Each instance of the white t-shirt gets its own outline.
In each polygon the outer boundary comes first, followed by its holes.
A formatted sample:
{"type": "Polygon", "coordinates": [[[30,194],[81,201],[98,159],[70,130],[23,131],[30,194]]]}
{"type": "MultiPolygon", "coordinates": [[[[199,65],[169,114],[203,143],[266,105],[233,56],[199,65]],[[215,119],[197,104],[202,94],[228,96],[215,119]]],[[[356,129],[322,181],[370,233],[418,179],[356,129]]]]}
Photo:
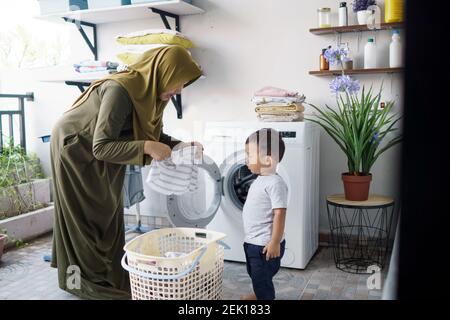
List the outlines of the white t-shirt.
{"type": "Polygon", "coordinates": [[[256,180],[252,183],[249,189],[246,201],[243,208],[243,220],[245,236],[245,242],[256,245],[265,246],[271,240],[273,223],[273,209],[282,208],[287,208],[287,202],[288,190],[286,182],[277,174],[266,176],[258,176],[256,180]]]}

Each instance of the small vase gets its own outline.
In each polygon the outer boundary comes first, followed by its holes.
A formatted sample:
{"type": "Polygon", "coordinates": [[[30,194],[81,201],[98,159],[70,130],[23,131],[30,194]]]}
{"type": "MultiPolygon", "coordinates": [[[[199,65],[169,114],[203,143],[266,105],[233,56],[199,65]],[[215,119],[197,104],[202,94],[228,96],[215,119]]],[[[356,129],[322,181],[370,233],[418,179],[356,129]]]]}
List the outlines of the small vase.
{"type": "Polygon", "coordinates": [[[372,179],[372,174],[361,176],[357,176],[351,175],[347,173],[343,173],[342,178],[344,185],[345,196],[346,200],[355,201],[364,201],[368,199],[369,195],[370,183],[372,179]]]}
{"type": "Polygon", "coordinates": [[[371,14],[372,12],[369,10],[361,10],[357,12],[357,17],[358,23],[359,25],[363,25],[367,24],[368,18],[371,14]]]}
{"type": "Polygon", "coordinates": [[[349,61],[344,61],[343,64],[343,70],[352,70],[353,68],[353,61],[351,60],[347,60],[349,61]]]}

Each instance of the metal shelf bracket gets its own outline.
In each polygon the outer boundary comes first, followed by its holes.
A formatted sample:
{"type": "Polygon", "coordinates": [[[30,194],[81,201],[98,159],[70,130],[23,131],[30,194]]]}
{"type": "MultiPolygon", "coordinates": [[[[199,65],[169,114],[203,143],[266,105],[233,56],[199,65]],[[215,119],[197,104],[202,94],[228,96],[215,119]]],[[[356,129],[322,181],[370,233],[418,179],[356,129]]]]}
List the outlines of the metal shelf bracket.
{"type": "Polygon", "coordinates": [[[67,22],[75,24],[78,30],[94,56],[94,60],[98,60],[97,39],[97,29],[96,24],[86,22],[69,18],[65,17],[62,18],[67,22]],[[92,28],[93,37],[93,41],[91,42],[84,29],[83,30],[83,26],[89,27],[92,28]]]}

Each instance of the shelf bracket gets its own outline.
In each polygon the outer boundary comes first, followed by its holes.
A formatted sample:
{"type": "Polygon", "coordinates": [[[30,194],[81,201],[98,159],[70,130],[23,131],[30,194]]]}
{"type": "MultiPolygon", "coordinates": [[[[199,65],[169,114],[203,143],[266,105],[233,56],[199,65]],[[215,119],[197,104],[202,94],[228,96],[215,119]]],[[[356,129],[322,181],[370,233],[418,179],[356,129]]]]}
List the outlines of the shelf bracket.
{"type": "Polygon", "coordinates": [[[91,84],[88,82],[71,81],[65,81],[65,84],[68,85],[77,86],[79,90],[83,93],[85,90],[84,86],[85,87],[87,87],[91,84]]]}
{"type": "Polygon", "coordinates": [[[97,31],[96,24],[86,22],[69,18],[65,17],[62,18],[67,22],[75,24],[78,30],[86,43],[94,56],[94,60],[98,60],[97,39],[97,31]],[[93,41],[92,43],[82,26],[86,26],[92,28],[93,37],[93,41]]]}
{"type": "MultiPolygon", "coordinates": [[[[169,23],[167,17],[169,17],[175,20],[175,30],[179,32],[181,32],[180,21],[179,15],[173,14],[159,9],[153,8],[148,8],[150,9],[155,13],[160,15],[160,17],[166,29],[168,29],[172,30],[172,28],[169,23]]],[[[177,112],[177,117],[178,119],[182,119],[182,98],[180,94],[179,94],[174,97],[170,98],[177,112]]]]}
{"type": "Polygon", "coordinates": [[[180,24],[180,20],[179,15],[173,14],[159,9],[153,8],[149,8],[153,11],[152,12],[159,14],[164,24],[167,29],[172,29],[167,19],[167,17],[173,18],[175,21],[175,30],[179,32],[181,32],[180,24]]]}

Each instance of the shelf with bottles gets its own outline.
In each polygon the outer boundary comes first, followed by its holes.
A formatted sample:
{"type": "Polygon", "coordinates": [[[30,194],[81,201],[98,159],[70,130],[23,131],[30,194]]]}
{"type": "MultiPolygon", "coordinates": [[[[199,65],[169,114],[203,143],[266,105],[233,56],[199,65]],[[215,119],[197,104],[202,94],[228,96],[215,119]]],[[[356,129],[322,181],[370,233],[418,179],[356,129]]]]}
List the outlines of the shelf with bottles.
{"type": "Polygon", "coordinates": [[[381,23],[379,29],[370,29],[366,24],[362,25],[337,26],[324,28],[313,28],[308,31],[316,35],[333,34],[339,33],[362,32],[366,31],[385,30],[403,28],[404,26],[404,22],[394,22],[390,23],[381,23]]]}
{"type": "MultiPolygon", "coordinates": [[[[404,71],[404,68],[371,68],[369,69],[352,69],[344,70],[344,71],[346,75],[355,74],[369,74],[390,73],[400,73],[404,71]]],[[[309,71],[310,76],[311,75],[318,76],[338,76],[342,74],[342,70],[336,69],[338,70],[329,70],[309,71]]]]}

